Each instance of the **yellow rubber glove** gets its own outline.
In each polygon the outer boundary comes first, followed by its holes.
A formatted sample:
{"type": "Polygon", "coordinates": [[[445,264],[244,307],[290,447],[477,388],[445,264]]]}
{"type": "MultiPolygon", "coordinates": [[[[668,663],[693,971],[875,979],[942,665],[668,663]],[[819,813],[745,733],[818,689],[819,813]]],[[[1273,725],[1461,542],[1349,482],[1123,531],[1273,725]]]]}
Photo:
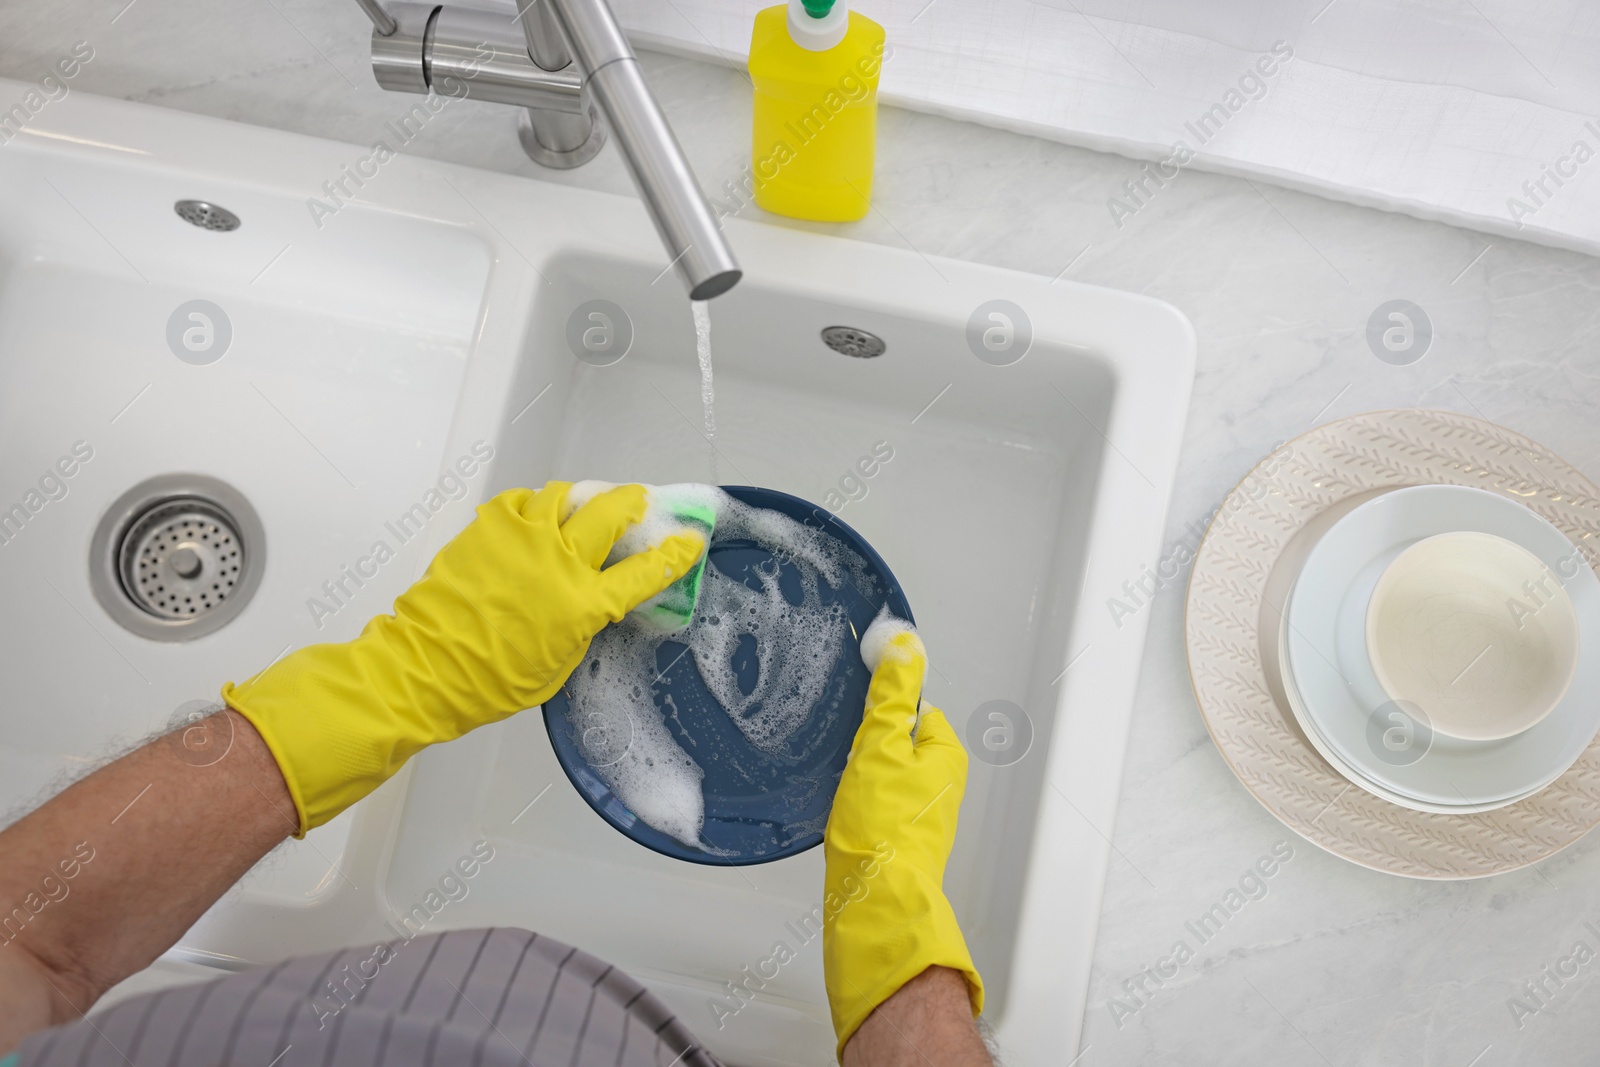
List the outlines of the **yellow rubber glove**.
{"type": "Polygon", "coordinates": [[[876,1007],[928,967],[943,966],[962,972],[967,979],[974,1016],[982,1012],[983,986],[941,884],[953,841],[967,774],[967,754],[941,711],[918,702],[927,663],[925,648],[915,631],[902,621],[880,615],[862,638],[862,656],[873,671],[864,716],[839,785],[825,833],[824,972],[839,1051],[876,1007]]]}
{"type": "Polygon", "coordinates": [[[646,493],[640,485],[624,485],[600,494],[561,523],[569,483],[551,482],[541,490],[509,489],[478,507],[477,518],[439,552],[423,577],[395,601],[393,614],[374,617],[353,642],[309,646],[291,654],[241,685],[225,684],[222,698],[255,726],[277,761],[299,812],[299,835],[329,820],[387,780],[417,751],[547,701],[581,662],[594,635],[687,572],[706,548],[703,539],[692,534],[669,537],[658,546],[600,569],[614,542],[645,513],[646,493]]]}

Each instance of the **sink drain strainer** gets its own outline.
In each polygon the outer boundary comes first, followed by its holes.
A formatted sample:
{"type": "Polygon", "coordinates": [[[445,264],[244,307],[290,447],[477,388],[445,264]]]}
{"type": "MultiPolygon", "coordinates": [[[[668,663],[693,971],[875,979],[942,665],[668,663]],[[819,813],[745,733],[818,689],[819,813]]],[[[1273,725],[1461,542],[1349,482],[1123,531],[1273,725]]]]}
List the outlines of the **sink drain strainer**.
{"type": "Polygon", "coordinates": [[[159,617],[173,619],[194,618],[222,605],[237,586],[241,558],[239,534],[230,517],[208,502],[197,498],[180,498],[158,506],[141,517],[123,540],[119,557],[119,574],[123,587],[142,610],[159,617]]]}
{"type": "Polygon", "coordinates": [[[139,635],[161,640],[188,640],[214,631],[238,614],[256,588],[264,560],[264,535],[254,511],[241,495],[221,481],[197,475],[166,475],[140,484],[120,498],[102,518],[91,545],[91,584],[99,602],[119,624],[139,635]]]}

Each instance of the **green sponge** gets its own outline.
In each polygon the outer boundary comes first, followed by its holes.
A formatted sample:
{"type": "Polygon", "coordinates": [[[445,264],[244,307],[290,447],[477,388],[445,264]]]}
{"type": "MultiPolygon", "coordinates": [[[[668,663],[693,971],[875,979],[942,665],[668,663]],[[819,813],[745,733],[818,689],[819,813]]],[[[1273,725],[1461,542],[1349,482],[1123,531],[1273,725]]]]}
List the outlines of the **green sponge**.
{"type": "MultiPolygon", "coordinates": [[[[628,557],[659,545],[672,535],[692,530],[701,534],[708,547],[714,531],[719,503],[723,498],[721,491],[714,486],[690,483],[680,483],[663,486],[646,486],[647,505],[645,514],[639,522],[629,527],[614,545],[605,562],[608,567],[628,557]]],[[[703,553],[689,572],[630,613],[631,617],[664,634],[679,632],[692,621],[701,588],[707,556],[703,553]]],[[[574,484],[568,492],[566,516],[598,494],[614,487],[615,483],[582,480],[574,484]]]]}
{"type": "MultiPolygon", "coordinates": [[[[692,619],[698,600],[708,554],[702,553],[690,571],[654,597],[646,601],[632,612],[633,617],[664,633],[674,633],[688,626],[692,619]]],[[[685,495],[669,494],[669,490],[686,488],[703,491],[704,486],[669,486],[650,488],[650,507],[652,511],[660,504],[665,513],[659,516],[647,515],[641,526],[660,525],[673,527],[666,536],[689,529],[699,532],[709,547],[715,526],[716,512],[713,506],[685,495]]],[[[662,538],[657,537],[652,543],[659,543],[662,538]]]]}

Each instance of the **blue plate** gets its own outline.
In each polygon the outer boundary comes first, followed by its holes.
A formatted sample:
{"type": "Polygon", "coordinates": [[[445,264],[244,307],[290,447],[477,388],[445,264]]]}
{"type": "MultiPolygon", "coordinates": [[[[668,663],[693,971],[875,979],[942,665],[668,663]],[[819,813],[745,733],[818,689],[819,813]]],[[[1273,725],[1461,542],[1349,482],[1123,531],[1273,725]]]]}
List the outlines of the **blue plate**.
{"type": "MultiPolygon", "coordinates": [[[[658,710],[670,698],[674,713],[663,718],[676,741],[702,769],[705,816],[702,840],[715,851],[699,850],[643,823],[615,796],[581,753],[565,688],[543,706],[547,729],[560,764],[581,795],[602,818],[627,837],[659,853],[692,862],[714,865],[744,865],[768,862],[800,853],[820,843],[837,784],[863,713],[870,674],[859,654],[859,640],[847,640],[821,698],[782,751],[774,755],[752,746],[705,686],[696,660],[682,643],[666,638],[656,653],[661,674],[651,693],[658,710]]],[[[837,590],[818,577],[823,602],[841,604],[858,638],[885,605],[899,618],[913,619],[902,590],[884,561],[856,531],[822,508],[794,496],[765,488],[726,486],[723,491],[747,505],[777,511],[837,539],[859,556],[870,582],[847,581],[837,590]]],[[[714,532],[707,563],[728,577],[756,585],[755,568],[780,568],[779,584],[792,603],[800,602],[800,575],[794,563],[777,557],[769,548],[746,538],[725,538],[714,532]]],[[[728,667],[745,693],[754,691],[758,666],[754,654],[735,654],[728,667]]]]}

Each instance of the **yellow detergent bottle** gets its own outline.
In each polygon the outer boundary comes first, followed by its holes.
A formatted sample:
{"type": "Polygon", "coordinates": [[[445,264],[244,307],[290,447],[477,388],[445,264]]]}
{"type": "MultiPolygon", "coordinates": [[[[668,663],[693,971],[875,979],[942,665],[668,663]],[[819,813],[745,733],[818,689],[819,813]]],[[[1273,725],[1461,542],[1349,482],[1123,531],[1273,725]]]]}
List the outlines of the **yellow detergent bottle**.
{"type": "Polygon", "coordinates": [[[885,31],[878,23],[848,9],[846,0],[788,0],[787,4],[764,9],[755,16],[748,69],[754,84],[752,163],[756,204],[769,211],[794,218],[822,221],[851,221],[864,217],[870,204],[876,137],[877,87],[885,50],[885,31]]]}

